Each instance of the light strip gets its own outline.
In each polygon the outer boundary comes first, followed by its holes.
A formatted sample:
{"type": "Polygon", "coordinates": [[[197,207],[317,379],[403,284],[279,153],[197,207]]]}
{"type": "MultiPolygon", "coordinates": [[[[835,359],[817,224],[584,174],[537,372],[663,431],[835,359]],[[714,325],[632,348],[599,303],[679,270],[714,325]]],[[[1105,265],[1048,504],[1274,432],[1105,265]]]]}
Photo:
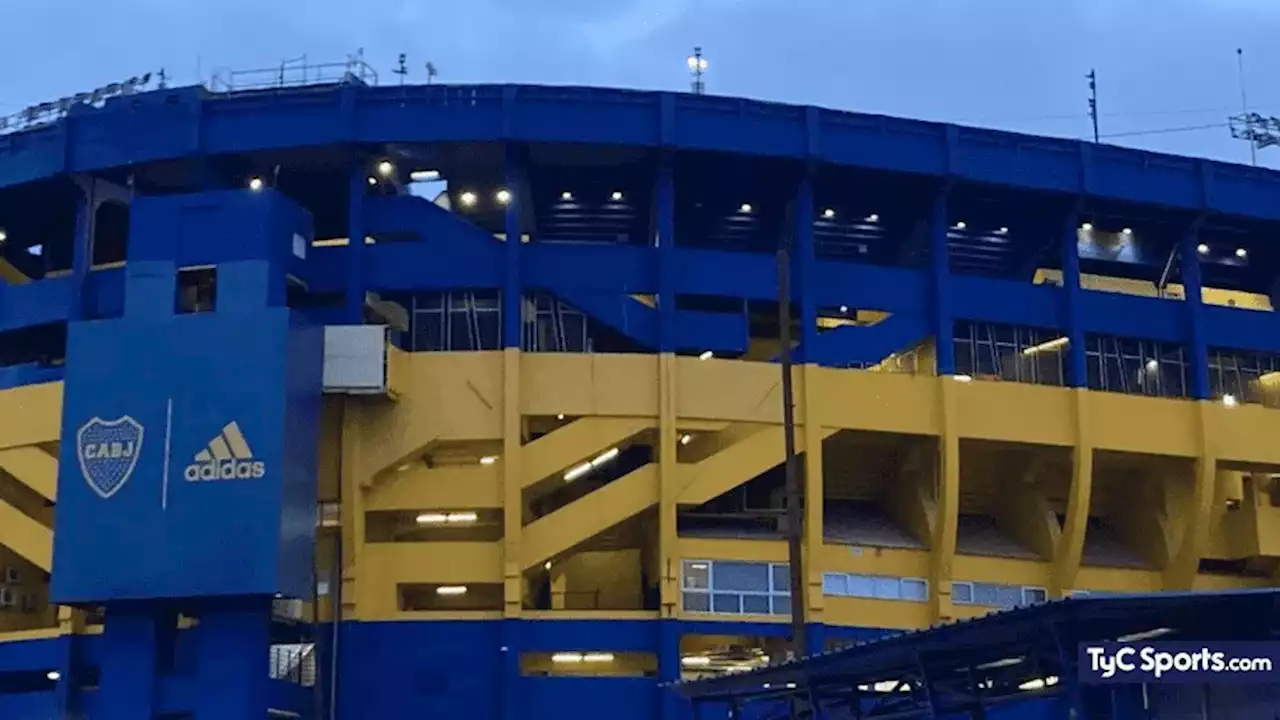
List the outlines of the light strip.
{"type": "Polygon", "coordinates": [[[1069,337],[1063,336],[1023,350],[1023,354],[1028,356],[1045,351],[1054,350],[1069,344],[1069,337]]]}
{"type": "Polygon", "coordinates": [[[443,596],[460,596],[467,593],[467,586],[441,586],[436,588],[436,594],[443,596]]]}
{"type": "Polygon", "coordinates": [[[582,463],[565,472],[564,477],[564,481],[573,481],[583,476],[592,470],[601,466],[617,458],[620,453],[619,448],[615,447],[602,453],[590,461],[582,463]]]}
{"type": "Polygon", "coordinates": [[[552,655],[552,662],[560,664],[577,663],[583,662],[583,655],[580,653],[556,653],[552,655]]]}

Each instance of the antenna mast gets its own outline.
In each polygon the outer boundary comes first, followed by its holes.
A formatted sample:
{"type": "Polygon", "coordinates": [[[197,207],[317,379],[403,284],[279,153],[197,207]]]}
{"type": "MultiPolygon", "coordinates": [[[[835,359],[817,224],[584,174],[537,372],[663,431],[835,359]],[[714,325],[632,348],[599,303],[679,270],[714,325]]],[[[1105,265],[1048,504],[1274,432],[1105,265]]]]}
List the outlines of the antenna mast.
{"type": "Polygon", "coordinates": [[[688,57],[687,63],[693,77],[691,85],[693,93],[697,95],[705,94],[705,83],[702,77],[708,66],[707,60],[703,57],[701,46],[695,47],[692,55],[688,57]]]}
{"type": "Polygon", "coordinates": [[[1096,70],[1092,69],[1086,76],[1089,82],[1090,97],[1088,102],[1089,106],[1089,114],[1092,122],[1093,136],[1095,144],[1099,142],[1098,109],[1097,100],[1096,70]]]}
{"type": "Polygon", "coordinates": [[[1273,117],[1265,117],[1249,111],[1246,91],[1242,49],[1237,49],[1238,67],[1240,78],[1242,113],[1228,118],[1231,133],[1233,138],[1249,141],[1250,147],[1250,159],[1252,165],[1257,166],[1257,150],[1272,146],[1280,145],[1280,119],[1273,117]]]}
{"type": "Polygon", "coordinates": [[[407,64],[407,58],[405,53],[400,53],[398,57],[398,64],[396,68],[392,70],[393,73],[398,75],[400,79],[399,83],[402,87],[405,83],[408,71],[407,64]]]}

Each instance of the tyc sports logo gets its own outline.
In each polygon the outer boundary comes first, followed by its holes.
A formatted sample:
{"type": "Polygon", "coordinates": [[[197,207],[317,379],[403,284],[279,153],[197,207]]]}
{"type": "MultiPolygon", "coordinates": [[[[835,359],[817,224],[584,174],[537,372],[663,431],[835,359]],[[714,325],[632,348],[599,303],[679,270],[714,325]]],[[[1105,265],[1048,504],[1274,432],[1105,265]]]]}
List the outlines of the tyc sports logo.
{"type": "Polygon", "coordinates": [[[184,478],[190,482],[263,478],[265,474],[265,462],[254,459],[253,454],[236,421],[232,421],[226,425],[216,437],[210,441],[207,447],[194,455],[194,462],[185,467],[184,478]]]}
{"type": "Polygon", "coordinates": [[[110,498],[124,486],[135,470],[141,450],[144,433],[144,427],[131,417],[126,415],[110,421],[95,417],[83,424],[76,433],[76,447],[77,459],[84,478],[92,490],[104,499],[110,498]]]}

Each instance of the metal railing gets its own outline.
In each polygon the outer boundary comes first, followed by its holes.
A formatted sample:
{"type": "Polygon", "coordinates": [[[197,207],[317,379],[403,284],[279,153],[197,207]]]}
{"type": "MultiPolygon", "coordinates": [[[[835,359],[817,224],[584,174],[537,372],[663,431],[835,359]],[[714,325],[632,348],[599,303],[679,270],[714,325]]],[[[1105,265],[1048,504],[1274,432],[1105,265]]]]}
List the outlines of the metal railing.
{"type": "Polygon", "coordinates": [[[348,56],[345,62],[311,64],[306,55],[283,61],[275,67],[241,70],[218,68],[205,86],[211,93],[228,93],[258,90],[285,89],[322,85],[332,85],[359,84],[372,86],[378,84],[378,75],[374,68],[364,61],[363,51],[348,56]]]}
{"type": "Polygon", "coordinates": [[[308,687],[314,686],[316,681],[316,650],[314,644],[308,643],[272,645],[270,649],[270,678],[308,687]]]}

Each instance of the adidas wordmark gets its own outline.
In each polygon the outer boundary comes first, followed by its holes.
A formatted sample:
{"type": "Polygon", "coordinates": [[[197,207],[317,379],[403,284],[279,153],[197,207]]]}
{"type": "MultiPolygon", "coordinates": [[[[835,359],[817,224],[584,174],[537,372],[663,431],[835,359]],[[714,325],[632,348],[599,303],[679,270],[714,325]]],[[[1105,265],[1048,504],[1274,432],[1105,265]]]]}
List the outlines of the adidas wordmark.
{"type": "Polygon", "coordinates": [[[236,421],[232,421],[226,425],[204,450],[199,451],[194,457],[194,462],[186,467],[184,473],[185,480],[193,482],[203,481],[263,478],[265,474],[265,462],[254,459],[253,454],[236,421]]]}

